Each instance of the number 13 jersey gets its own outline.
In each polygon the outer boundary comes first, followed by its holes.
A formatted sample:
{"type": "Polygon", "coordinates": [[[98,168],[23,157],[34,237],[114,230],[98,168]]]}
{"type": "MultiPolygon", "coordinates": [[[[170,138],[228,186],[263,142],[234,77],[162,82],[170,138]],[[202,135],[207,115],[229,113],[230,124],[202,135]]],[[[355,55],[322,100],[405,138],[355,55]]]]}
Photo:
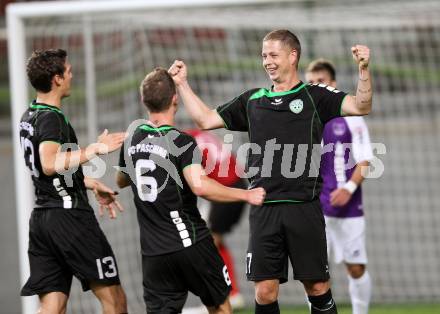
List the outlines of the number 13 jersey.
{"type": "Polygon", "coordinates": [[[62,145],[62,150],[74,150],[79,149],[76,135],[72,127],[63,113],[59,108],[33,101],[22,117],[19,125],[20,131],[20,140],[25,160],[26,165],[31,171],[36,197],[35,208],[64,208],[68,209],[73,208],[93,211],[89,204],[81,165],[76,171],[63,174],[56,173],[55,175],[48,176],[43,173],[39,152],[39,145],[44,142],[55,142],[62,145]]]}

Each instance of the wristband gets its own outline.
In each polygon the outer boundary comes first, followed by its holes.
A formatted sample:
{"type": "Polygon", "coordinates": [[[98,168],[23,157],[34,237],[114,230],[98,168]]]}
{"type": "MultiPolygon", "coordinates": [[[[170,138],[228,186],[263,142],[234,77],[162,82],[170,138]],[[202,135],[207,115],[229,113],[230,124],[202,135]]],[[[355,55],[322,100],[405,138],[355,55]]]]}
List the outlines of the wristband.
{"type": "Polygon", "coordinates": [[[350,192],[350,194],[353,194],[356,190],[358,186],[354,181],[350,180],[344,184],[343,188],[350,192]]]}

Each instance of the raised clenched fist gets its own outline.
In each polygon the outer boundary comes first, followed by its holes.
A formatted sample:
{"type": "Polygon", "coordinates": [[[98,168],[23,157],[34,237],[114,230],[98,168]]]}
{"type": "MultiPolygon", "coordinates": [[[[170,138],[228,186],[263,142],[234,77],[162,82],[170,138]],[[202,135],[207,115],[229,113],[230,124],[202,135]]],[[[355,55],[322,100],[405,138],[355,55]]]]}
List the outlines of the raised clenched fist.
{"type": "Polygon", "coordinates": [[[366,69],[368,66],[370,58],[370,50],[367,46],[361,45],[356,45],[351,48],[351,50],[353,58],[357,64],[358,64],[360,69],[366,69]]]}

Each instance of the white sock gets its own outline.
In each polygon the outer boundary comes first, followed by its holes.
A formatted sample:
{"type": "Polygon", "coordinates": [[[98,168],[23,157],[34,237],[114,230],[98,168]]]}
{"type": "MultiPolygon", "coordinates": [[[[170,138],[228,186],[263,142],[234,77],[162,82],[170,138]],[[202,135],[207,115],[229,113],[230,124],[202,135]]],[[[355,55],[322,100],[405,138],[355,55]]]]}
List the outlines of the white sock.
{"type": "Polygon", "coordinates": [[[305,301],[308,307],[309,311],[311,311],[311,304],[308,298],[308,296],[306,292],[305,295],[305,301]]]}
{"type": "Polygon", "coordinates": [[[349,291],[353,310],[353,314],[367,314],[371,297],[371,293],[372,287],[371,279],[368,271],[364,271],[366,272],[359,278],[355,279],[348,275],[349,283],[349,291]]]}

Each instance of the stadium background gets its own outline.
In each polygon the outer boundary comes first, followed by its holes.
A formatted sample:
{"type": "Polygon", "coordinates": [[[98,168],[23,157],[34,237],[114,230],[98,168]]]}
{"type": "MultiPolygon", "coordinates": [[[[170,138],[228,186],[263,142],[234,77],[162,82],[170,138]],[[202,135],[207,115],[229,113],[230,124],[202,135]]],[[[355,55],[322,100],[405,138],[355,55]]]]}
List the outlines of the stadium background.
{"type": "MultiPolygon", "coordinates": [[[[377,304],[394,304],[435,303],[440,301],[440,230],[439,185],[440,165],[439,159],[440,39],[440,1],[357,1],[340,0],[335,1],[273,1],[267,4],[239,5],[215,7],[159,9],[142,12],[108,15],[33,18],[26,21],[27,46],[26,57],[35,48],[63,47],[68,50],[74,73],[72,96],[65,101],[63,109],[76,129],[82,144],[106,127],[114,131],[125,129],[132,120],[144,114],[138,102],[138,85],[144,75],[155,66],[168,67],[175,58],[182,58],[189,66],[190,82],[202,99],[213,105],[221,104],[248,88],[268,85],[259,57],[261,39],[268,30],[285,27],[297,32],[304,47],[299,69],[302,74],[309,60],[323,56],[333,61],[337,67],[339,88],[354,93],[357,71],[348,50],[355,43],[365,43],[371,48],[374,85],[374,111],[367,119],[373,142],[385,144],[386,154],[375,153],[383,163],[385,171],[380,178],[366,180],[365,188],[369,266],[374,282],[373,302],[377,304]],[[92,59],[94,78],[87,77],[86,54],[87,42],[92,43],[92,59]],[[96,108],[96,124],[90,125],[90,108],[96,108]]],[[[0,232],[1,313],[19,313],[19,277],[15,212],[13,167],[5,24],[2,19],[0,38],[0,161],[2,213],[0,232]]],[[[116,221],[102,220],[102,225],[116,251],[122,278],[133,313],[142,313],[142,307],[138,230],[135,212],[129,191],[120,193],[127,211],[116,221]]],[[[236,258],[238,278],[244,278],[244,256],[247,238],[247,222],[244,218],[239,227],[227,240],[236,258]]],[[[96,306],[89,295],[79,294],[79,286],[75,284],[71,298],[70,313],[88,313],[96,306]]],[[[296,283],[290,282],[281,288],[281,304],[292,305],[303,303],[303,292],[296,283]]],[[[336,299],[347,302],[346,278],[342,267],[332,266],[336,299]]],[[[241,279],[240,286],[250,305],[253,298],[252,285],[241,279]]],[[[183,129],[192,125],[182,109],[178,116],[177,125],[183,129]]],[[[235,147],[247,139],[244,134],[234,133],[235,147]]],[[[113,171],[109,166],[105,180],[112,183],[113,171]]],[[[117,164],[114,154],[106,160],[111,164],[117,164]]],[[[440,312],[439,305],[431,305],[434,310],[440,312]]]]}

